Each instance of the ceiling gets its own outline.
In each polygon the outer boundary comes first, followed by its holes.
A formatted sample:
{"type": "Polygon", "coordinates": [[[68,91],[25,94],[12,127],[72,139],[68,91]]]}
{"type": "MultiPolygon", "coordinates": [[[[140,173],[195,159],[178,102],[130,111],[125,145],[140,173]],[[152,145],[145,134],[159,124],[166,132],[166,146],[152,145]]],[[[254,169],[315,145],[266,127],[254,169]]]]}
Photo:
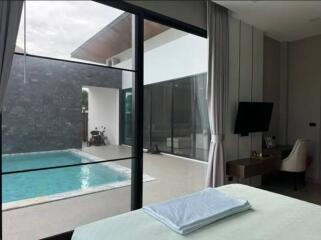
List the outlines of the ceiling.
{"type": "Polygon", "coordinates": [[[247,23],[254,26],[263,31],[269,36],[280,41],[293,41],[316,35],[321,34],[321,1],[213,1],[227,8],[232,11],[232,16],[242,20],[247,23]]]}

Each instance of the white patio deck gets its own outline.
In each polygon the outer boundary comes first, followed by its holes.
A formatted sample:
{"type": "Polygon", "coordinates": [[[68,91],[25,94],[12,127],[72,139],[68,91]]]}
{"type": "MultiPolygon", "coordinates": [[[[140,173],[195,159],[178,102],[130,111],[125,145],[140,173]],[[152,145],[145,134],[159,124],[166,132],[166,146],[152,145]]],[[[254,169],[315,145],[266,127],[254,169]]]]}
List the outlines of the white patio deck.
{"type": "MultiPolygon", "coordinates": [[[[7,240],[24,239],[23,240],[44,238],[52,235],[71,230],[80,225],[95,221],[104,218],[126,212],[130,210],[130,186],[105,191],[52,202],[3,212],[3,239],[7,240]]],[[[160,201],[197,191],[203,188],[207,164],[202,162],[194,161],[171,156],[144,154],[144,173],[145,173],[157,179],[144,183],[144,204],[160,201]]],[[[106,146],[102,147],[96,147],[84,148],[83,150],[99,157],[110,159],[129,157],[131,152],[129,147],[123,146],[106,146]]],[[[130,160],[124,160],[116,163],[130,167],[130,160]]]]}

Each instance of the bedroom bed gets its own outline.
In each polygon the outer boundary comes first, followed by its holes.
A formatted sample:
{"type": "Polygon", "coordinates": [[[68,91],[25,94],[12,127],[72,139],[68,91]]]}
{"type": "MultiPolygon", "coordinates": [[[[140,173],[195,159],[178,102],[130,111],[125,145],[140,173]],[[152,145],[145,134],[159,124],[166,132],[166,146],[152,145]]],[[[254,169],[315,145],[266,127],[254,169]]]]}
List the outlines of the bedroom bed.
{"type": "Polygon", "coordinates": [[[181,235],[176,233],[152,217],[145,213],[142,209],[105,219],[89,224],[81,226],[75,229],[72,240],[107,240],[111,239],[116,240],[138,239],[159,240],[179,240],[183,239],[212,240],[216,240],[220,239],[229,240],[235,239],[242,240],[266,240],[270,239],[285,240],[321,240],[321,206],[302,201],[248,186],[239,184],[231,184],[216,188],[230,196],[247,199],[251,205],[253,209],[223,219],[209,225],[187,235],[181,235]]]}

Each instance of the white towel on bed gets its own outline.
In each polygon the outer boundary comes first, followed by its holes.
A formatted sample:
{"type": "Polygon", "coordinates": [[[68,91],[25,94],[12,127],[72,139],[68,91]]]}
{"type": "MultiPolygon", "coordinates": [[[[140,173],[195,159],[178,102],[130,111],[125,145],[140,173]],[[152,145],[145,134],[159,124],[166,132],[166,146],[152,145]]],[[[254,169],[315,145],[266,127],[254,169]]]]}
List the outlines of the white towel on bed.
{"type": "Polygon", "coordinates": [[[154,204],[144,207],[144,211],[166,225],[177,233],[186,234],[198,229],[208,224],[228,216],[250,209],[250,205],[247,200],[244,200],[230,197],[218,190],[212,188],[208,188],[199,192],[189,195],[161,203],[154,204]]]}

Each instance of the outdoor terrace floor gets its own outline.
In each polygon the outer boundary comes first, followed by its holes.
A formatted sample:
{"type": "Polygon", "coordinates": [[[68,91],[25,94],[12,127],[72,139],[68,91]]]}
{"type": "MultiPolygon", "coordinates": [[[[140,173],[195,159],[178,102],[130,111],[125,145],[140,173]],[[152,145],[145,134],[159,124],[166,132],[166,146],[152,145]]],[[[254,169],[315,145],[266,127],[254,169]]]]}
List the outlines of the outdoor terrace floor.
{"type": "MultiPolygon", "coordinates": [[[[21,239],[25,240],[32,239],[39,239],[71,230],[78,226],[104,218],[112,216],[126,212],[130,210],[130,186],[118,188],[71,198],[61,200],[7,211],[3,212],[3,239],[8,240],[12,240],[21,239]]],[[[195,161],[172,156],[162,155],[153,155],[144,153],[144,173],[149,175],[155,178],[155,180],[144,183],[144,204],[147,204],[164,200],[194,192],[200,190],[204,187],[204,182],[207,164],[205,162],[195,161]]],[[[124,146],[105,146],[101,147],[89,147],[82,150],[105,159],[125,158],[131,155],[131,148],[124,146]]],[[[131,160],[123,160],[115,163],[128,167],[131,165],[131,160]]]]}

